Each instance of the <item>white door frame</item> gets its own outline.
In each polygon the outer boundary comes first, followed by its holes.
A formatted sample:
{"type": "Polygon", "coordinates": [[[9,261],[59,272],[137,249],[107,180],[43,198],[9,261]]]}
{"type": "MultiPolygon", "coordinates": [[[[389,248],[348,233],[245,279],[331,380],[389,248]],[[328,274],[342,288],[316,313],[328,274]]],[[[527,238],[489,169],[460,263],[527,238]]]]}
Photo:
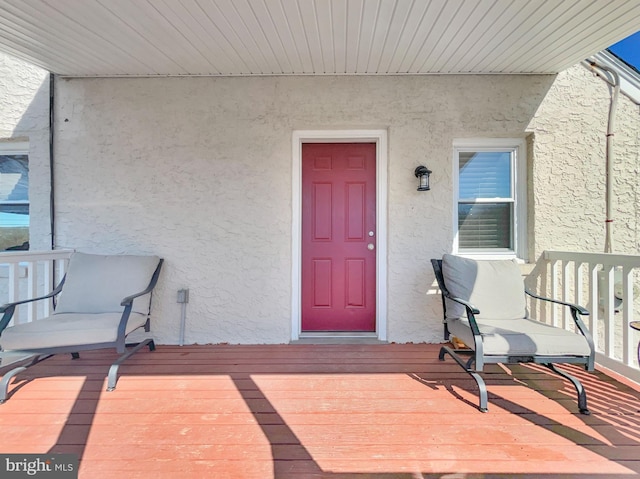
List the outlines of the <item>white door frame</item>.
{"type": "MultiPolygon", "coordinates": [[[[387,130],[294,130],[292,138],[292,294],[291,340],[299,340],[301,333],[301,278],[302,206],[302,143],[344,143],[363,142],[376,144],[376,292],[376,333],[378,340],[387,341],[387,179],[388,157],[387,130]]],[[[361,333],[353,333],[354,336],[361,333]]]]}

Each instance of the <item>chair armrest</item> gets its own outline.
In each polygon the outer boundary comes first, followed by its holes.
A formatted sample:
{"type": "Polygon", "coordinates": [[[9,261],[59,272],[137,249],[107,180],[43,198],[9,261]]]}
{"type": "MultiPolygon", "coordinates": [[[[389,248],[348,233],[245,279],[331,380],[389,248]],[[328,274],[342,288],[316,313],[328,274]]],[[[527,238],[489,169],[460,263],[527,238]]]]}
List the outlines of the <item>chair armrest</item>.
{"type": "Polygon", "coordinates": [[[537,299],[569,307],[571,310],[571,315],[578,330],[586,339],[592,352],[590,362],[589,368],[593,368],[593,359],[595,356],[595,345],[591,334],[589,330],[578,314],[585,316],[590,315],[589,311],[579,305],[540,296],[526,289],[525,290],[526,294],[536,299],[537,299]]]}
{"type": "Polygon", "coordinates": [[[164,259],[160,259],[157,267],[148,286],[145,290],[126,297],[121,301],[121,306],[126,306],[131,305],[134,299],[141,296],[151,293],[155,286],[157,282],[159,275],[164,259]]]}
{"type": "Polygon", "coordinates": [[[449,292],[444,283],[444,279],[442,271],[442,259],[431,259],[432,264],[437,282],[442,294],[443,302],[443,308],[446,312],[444,297],[465,306],[471,330],[475,337],[480,337],[480,332],[475,318],[475,314],[480,314],[480,311],[470,303],[460,298],[454,296],[449,292]]]}
{"type": "Polygon", "coordinates": [[[450,294],[446,294],[446,297],[451,300],[463,305],[468,310],[466,311],[470,312],[475,315],[476,314],[480,314],[480,311],[474,306],[470,303],[460,298],[454,296],[450,294]]]}
{"type": "Polygon", "coordinates": [[[542,300],[569,307],[570,308],[577,313],[583,315],[590,315],[589,311],[584,308],[580,306],[575,304],[553,299],[537,295],[529,290],[525,289],[526,294],[536,299],[542,300]]]}
{"type": "Polygon", "coordinates": [[[474,336],[480,336],[480,331],[475,318],[475,315],[480,313],[479,309],[474,306],[470,303],[460,298],[456,297],[452,295],[447,291],[445,293],[445,297],[466,307],[467,314],[467,318],[469,322],[470,327],[474,336]]]}
{"type": "Polygon", "coordinates": [[[138,297],[143,296],[149,293],[154,289],[149,287],[143,291],[140,292],[126,297],[122,300],[121,305],[122,306],[124,306],[131,305],[134,299],[138,297]]]}
{"type": "Polygon", "coordinates": [[[40,297],[23,300],[5,304],[0,306],[0,313],[4,313],[10,309],[15,309],[15,307],[22,304],[26,304],[32,302],[52,297],[58,294],[60,292],[55,290],[54,291],[46,295],[40,297]]]}
{"type": "Polygon", "coordinates": [[[121,306],[125,307],[122,313],[121,319],[120,319],[117,331],[116,348],[119,353],[124,352],[125,348],[126,327],[132,308],[134,299],[141,296],[152,293],[153,290],[158,280],[164,260],[161,257],[154,272],[149,284],[145,290],[139,292],[126,297],[121,302],[121,306]]]}
{"type": "Polygon", "coordinates": [[[160,271],[162,268],[162,263],[165,261],[161,257],[159,262],[158,260],[158,265],[153,273],[153,275],[149,284],[146,289],[137,293],[131,295],[124,298],[120,304],[120,306],[128,306],[133,304],[133,300],[139,297],[150,293],[155,288],[158,281],[158,277],[160,276],[160,271]]]}
{"type": "Polygon", "coordinates": [[[54,290],[50,293],[46,295],[39,297],[3,304],[5,305],[0,305],[0,313],[4,314],[0,320],[0,333],[5,329],[11,320],[15,311],[15,308],[20,305],[53,297],[61,292],[64,281],[64,277],[63,279],[54,290]]]}

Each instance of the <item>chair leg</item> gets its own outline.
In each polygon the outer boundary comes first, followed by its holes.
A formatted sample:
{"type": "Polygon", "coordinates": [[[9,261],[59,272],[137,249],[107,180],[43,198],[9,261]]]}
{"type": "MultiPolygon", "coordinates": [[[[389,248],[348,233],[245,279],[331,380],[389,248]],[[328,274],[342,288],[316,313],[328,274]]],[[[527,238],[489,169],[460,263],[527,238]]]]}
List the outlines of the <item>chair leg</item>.
{"type": "Polygon", "coordinates": [[[148,346],[150,351],[155,351],[155,342],[151,339],[147,339],[137,344],[118,358],[111,366],[109,370],[108,376],[108,380],[107,391],[113,391],[116,386],[118,369],[121,364],[127,359],[145,346],[148,346]]]}
{"type": "MultiPolygon", "coordinates": [[[[479,410],[482,412],[488,412],[488,394],[485,382],[481,376],[471,368],[471,364],[473,364],[473,358],[472,358],[466,362],[458,355],[456,351],[446,346],[440,348],[439,358],[442,362],[445,358],[445,354],[450,355],[477,383],[479,390],[479,410]]],[[[470,353],[474,353],[471,350],[470,353]]]]}
{"type": "Polygon", "coordinates": [[[557,368],[554,363],[544,363],[545,366],[557,374],[569,380],[574,386],[577,392],[578,398],[578,405],[580,413],[586,415],[590,415],[590,412],[587,407],[587,399],[586,392],[580,381],[576,378],[568,373],[562,370],[557,368]]]}
{"type": "Polygon", "coordinates": [[[6,373],[5,373],[0,381],[0,404],[3,404],[8,398],[8,388],[12,378],[18,374],[24,371],[28,368],[52,356],[53,355],[35,355],[28,364],[20,366],[10,370],[6,373]]]}

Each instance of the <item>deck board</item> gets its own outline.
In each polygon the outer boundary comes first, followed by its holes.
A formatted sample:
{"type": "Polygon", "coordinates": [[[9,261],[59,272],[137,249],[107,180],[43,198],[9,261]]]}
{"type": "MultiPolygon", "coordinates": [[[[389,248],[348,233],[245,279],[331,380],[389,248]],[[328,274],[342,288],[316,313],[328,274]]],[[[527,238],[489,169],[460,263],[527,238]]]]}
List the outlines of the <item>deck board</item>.
{"type": "Polygon", "coordinates": [[[361,345],[304,345],[256,346],[218,345],[194,346],[159,346],[155,352],[141,351],[122,365],[116,391],[105,392],[105,375],[116,354],[110,351],[84,352],[79,360],[57,355],[33,367],[13,380],[10,399],[0,407],[0,427],[3,433],[2,453],[74,453],[80,456],[80,478],[139,478],[209,477],[250,478],[395,478],[436,477],[457,473],[464,477],[600,477],[632,477],[640,473],[640,392],[598,371],[592,374],[573,366],[566,366],[585,383],[592,416],[578,415],[574,388],[542,366],[523,365],[506,368],[491,364],[484,375],[489,392],[489,413],[479,413],[476,384],[451,361],[438,361],[438,345],[417,344],[361,345]]]}

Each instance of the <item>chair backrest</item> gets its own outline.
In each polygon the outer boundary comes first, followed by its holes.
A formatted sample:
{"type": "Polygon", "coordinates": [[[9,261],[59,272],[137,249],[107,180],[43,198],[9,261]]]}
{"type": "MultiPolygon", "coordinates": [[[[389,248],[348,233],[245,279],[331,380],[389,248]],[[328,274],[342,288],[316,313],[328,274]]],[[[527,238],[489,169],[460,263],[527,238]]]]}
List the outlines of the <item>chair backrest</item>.
{"type": "MultiPolygon", "coordinates": [[[[523,279],[520,268],[514,260],[475,260],[454,255],[444,254],[442,261],[442,272],[445,286],[452,295],[469,302],[479,309],[480,313],[476,318],[503,319],[514,319],[525,318],[527,314],[523,279]]],[[[466,313],[464,306],[447,299],[446,310],[447,319],[465,317],[466,313]]]]}
{"type": "MultiPolygon", "coordinates": [[[[112,255],[98,255],[79,253],[74,253],[70,259],[63,287],[58,299],[55,313],[98,313],[121,312],[125,309],[121,305],[123,298],[145,290],[148,286],[160,260],[158,256],[112,255]]],[[[133,310],[144,314],[148,312],[149,297],[136,304],[135,300],[133,310]]]]}

